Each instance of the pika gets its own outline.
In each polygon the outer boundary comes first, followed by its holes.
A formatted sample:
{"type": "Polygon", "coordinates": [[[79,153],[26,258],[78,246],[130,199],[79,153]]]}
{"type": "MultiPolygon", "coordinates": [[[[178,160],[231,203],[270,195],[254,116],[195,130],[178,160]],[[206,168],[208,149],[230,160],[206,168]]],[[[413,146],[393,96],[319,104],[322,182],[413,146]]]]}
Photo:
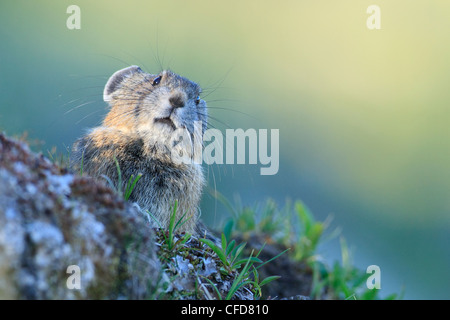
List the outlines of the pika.
{"type": "Polygon", "coordinates": [[[193,157],[193,141],[201,142],[207,126],[207,106],[205,101],[200,98],[201,90],[199,85],[171,71],[165,70],[158,74],[145,73],[139,66],[131,66],[114,73],[106,83],[103,94],[103,98],[111,108],[100,126],[91,129],[74,143],[70,160],[71,170],[84,172],[95,178],[108,177],[116,186],[119,179],[117,163],[122,177],[122,191],[130,177],[141,176],[128,199],[137,204],[143,212],[148,212],[160,222],[156,225],[167,229],[174,206],[177,201],[176,222],[182,218],[186,222],[176,231],[198,234],[201,229],[199,219],[200,213],[199,204],[205,181],[201,164],[194,161],[175,161],[173,155],[182,155],[189,159],[193,157]],[[185,132],[187,137],[182,144],[174,133],[185,132]]]}

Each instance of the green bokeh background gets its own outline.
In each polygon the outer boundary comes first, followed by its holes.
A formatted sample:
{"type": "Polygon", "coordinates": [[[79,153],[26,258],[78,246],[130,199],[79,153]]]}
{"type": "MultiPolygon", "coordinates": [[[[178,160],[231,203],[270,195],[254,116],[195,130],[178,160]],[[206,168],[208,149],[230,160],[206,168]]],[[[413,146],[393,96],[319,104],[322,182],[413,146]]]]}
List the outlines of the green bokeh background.
{"type": "MultiPolygon", "coordinates": [[[[405,299],[450,298],[450,236],[450,2],[445,0],[407,0],[212,1],[78,1],[21,0],[0,2],[0,128],[12,135],[27,131],[31,139],[39,139],[45,143],[34,147],[44,152],[54,146],[62,151],[88,128],[100,123],[107,110],[102,100],[103,85],[114,71],[132,64],[139,65],[148,72],[159,72],[161,67],[168,68],[197,82],[205,88],[216,88],[208,97],[212,122],[219,129],[231,128],[280,129],[280,170],[276,176],[259,176],[259,166],[215,166],[207,168],[210,188],[216,189],[231,198],[237,193],[246,205],[272,197],[282,205],[287,197],[294,199],[301,198],[320,220],[333,213],[332,227],[340,226],[348,243],[354,247],[354,263],[363,270],[372,263],[381,267],[381,297],[405,289],[405,299]],[[366,27],[367,7],[373,3],[381,7],[381,30],[370,30],[366,27]],[[66,28],[67,6],[75,4],[81,8],[81,30],[70,30],[66,28]]],[[[210,223],[220,223],[227,210],[206,193],[202,205],[204,218],[210,223]]],[[[320,247],[320,253],[330,262],[340,258],[339,241],[331,241],[320,247]]]]}

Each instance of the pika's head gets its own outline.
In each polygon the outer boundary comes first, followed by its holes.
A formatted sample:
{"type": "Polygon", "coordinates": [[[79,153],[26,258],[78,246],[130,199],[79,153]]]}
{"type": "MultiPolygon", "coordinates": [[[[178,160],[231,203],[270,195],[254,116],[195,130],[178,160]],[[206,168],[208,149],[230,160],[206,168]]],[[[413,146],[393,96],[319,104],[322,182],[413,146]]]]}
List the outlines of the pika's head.
{"type": "Polygon", "coordinates": [[[207,126],[207,109],[206,102],[200,98],[201,90],[199,85],[170,71],[165,70],[158,74],[150,74],[143,72],[139,66],[131,66],[113,73],[105,86],[103,96],[105,101],[109,103],[111,110],[105,120],[105,124],[127,131],[137,132],[156,139],[166,137],[179,129],[188,131],[192,137],[199,134],[203,134],[207,126]]]}

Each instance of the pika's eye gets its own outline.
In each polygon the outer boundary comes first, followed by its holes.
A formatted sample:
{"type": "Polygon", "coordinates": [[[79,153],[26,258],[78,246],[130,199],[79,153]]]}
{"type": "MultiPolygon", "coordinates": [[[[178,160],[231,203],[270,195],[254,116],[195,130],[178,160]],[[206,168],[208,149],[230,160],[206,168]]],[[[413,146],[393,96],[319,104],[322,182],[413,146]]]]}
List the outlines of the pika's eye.
{"type": "Polygon", "coordinates": [[[198,105],[199,104],[201,99],[200,100],[200,96],[197,96],[195,100],[195,104],[198,105]]]}
{"type": "Polygon", "coordinates": [[[162,76],[157,76],[159,77],[156,77],[153,81],[152,85],[155,86],[159,84],[162,78],[162,76]]]}

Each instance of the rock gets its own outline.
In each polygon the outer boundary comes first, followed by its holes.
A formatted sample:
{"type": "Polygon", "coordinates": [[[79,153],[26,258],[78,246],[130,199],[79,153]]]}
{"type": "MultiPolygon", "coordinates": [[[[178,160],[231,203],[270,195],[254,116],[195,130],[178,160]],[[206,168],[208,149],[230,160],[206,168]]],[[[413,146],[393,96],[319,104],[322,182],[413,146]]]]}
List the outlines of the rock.
{"type": "Polygon", "coordinates": [[[9,139],[0,133],[0,299],[132,299],[151,298],[158,289],[158,279],[160,279],[160,264],[155,252],[154,235],[147,218],[129,203],[125,202],[112,190],[105,185],[90,178],[71,174],[55,165],[41,155],[37,155],[31,152],[25,143],[9,139]],[[79,289],[73,288],[72,283],[80,283],[79,289]]]}

